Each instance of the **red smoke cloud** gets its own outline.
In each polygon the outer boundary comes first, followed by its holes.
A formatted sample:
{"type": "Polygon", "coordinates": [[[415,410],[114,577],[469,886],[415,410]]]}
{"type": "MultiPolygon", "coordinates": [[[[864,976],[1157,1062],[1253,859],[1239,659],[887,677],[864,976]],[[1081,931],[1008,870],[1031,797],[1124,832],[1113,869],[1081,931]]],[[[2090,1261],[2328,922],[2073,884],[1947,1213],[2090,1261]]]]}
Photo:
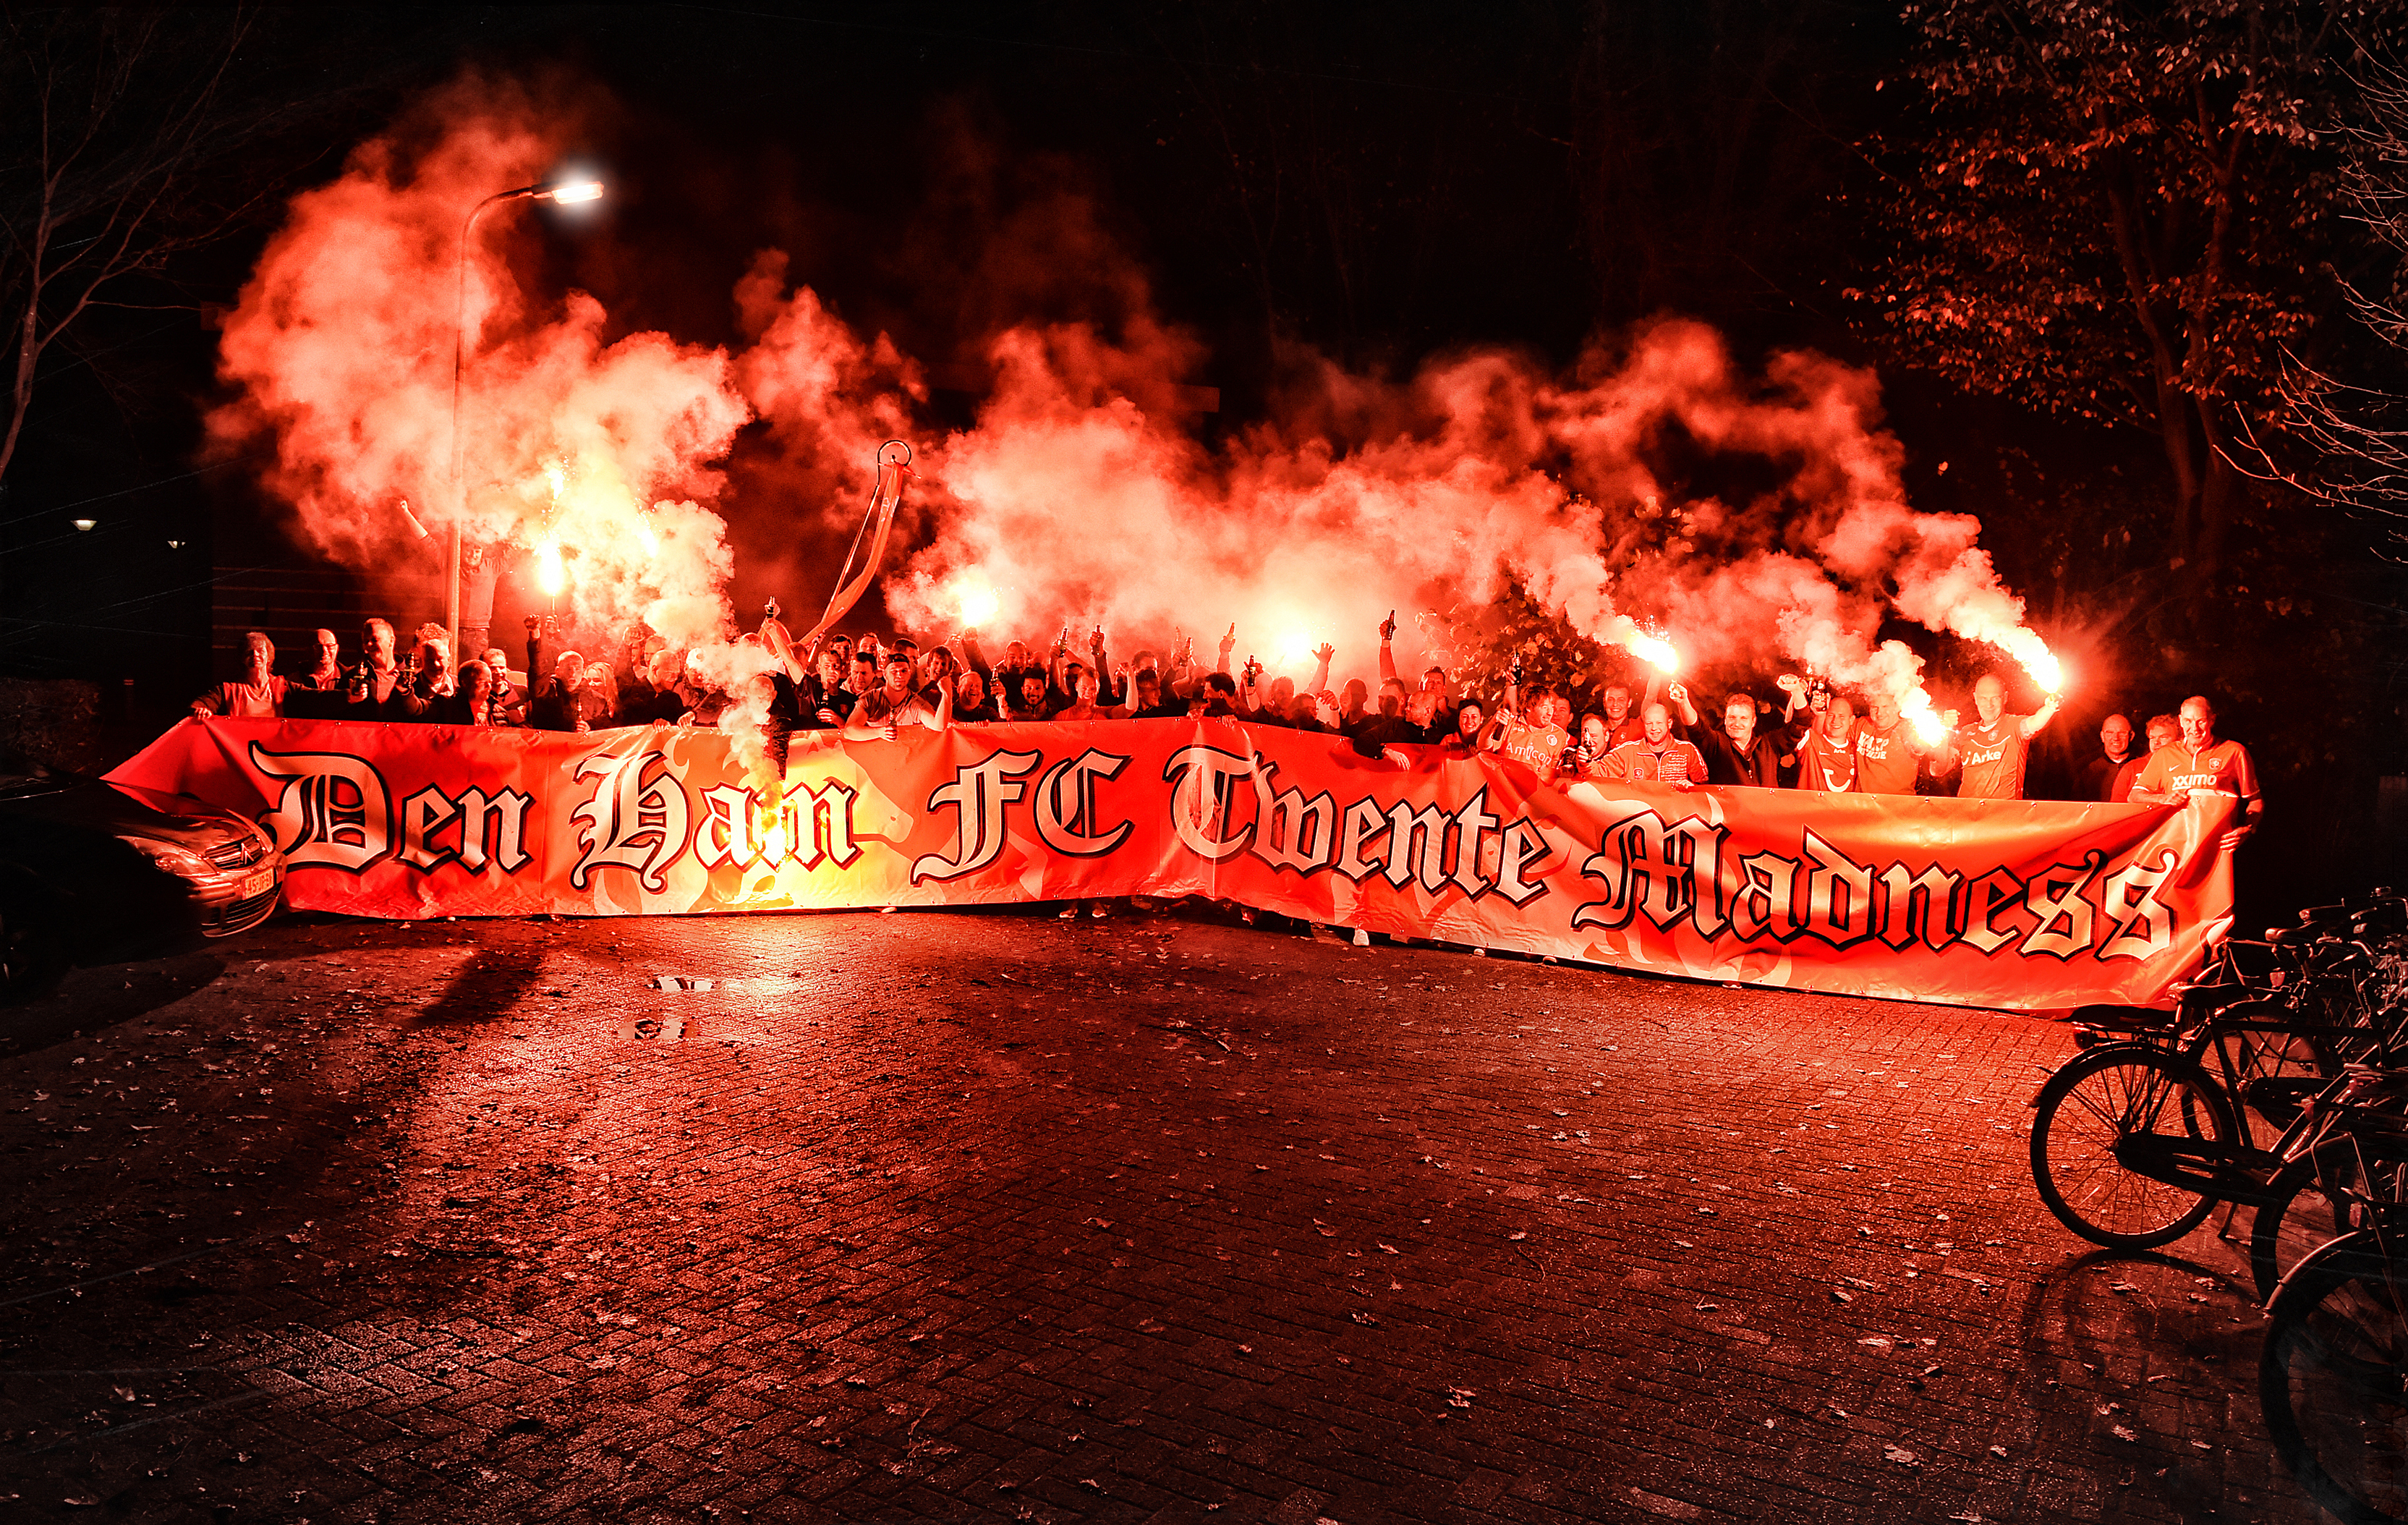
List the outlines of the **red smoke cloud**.
{"type": "Polygon", "coordinates": [[[512,214],[481,221],[469,257],[465,502],[452,490],[451,364],[460,218],[492,190],[540,180],[557,162],[566,111],[514,88],[475,79],[433,98],[394,133],[359,148],[337,182],[298,196],[224,328],[222,370],[238,396],[211,419],[221,439],[268,435],[278,454],[267,479],[329,556],[373,568],[407,538],[399,499],[433,527],[459,513],[472,538],[556,547],[576,611],[596,623],[636,616],[738,677],[754,665],[719,650],[731,630],[721,469],[739,428],[758,418],[789,481],[823,504],[857,501],[882,438],[915,441],[923,543],[888,584],[888,607],[921,636],[946,634],[992,596],[996,634],[1039,637],[1065,623],[1107,625],[1124,653],[1187,627],[1203,650],[1234,620],[1241,651],[1297,673],[1327,639],[1357,672],[1385,613],[1491,598],[1510,577],[1602,641],[1628,644],[1635,614],[1661,618],[1687,657],[1813,666],[1914,699],[1921,663],[1903,645],[1870,640],[1886,614],[2002,645],[2037,670],[2048,658],[1980,548],[1976,520],[1914,511],[1900,484],[1901,446],[1882,427],[1876,378],[1820,355],[1784,352],[1752,371],[1702,324],[1666,321],[1585,352],[1566,374],[1502,351],[1453,354],[1392,381],[1304,358],[1269,417],[1209,450],[1195,439],[1177,387],[1205,361],[1194,338],[1153,316],[1125,260],[1096,266],[1112,326],[1029,320],[1004,326],[979,346],[994,378],[973,426],[928,439],[921,369],[882,336],[864,339],[808,288],[789,290],[784,254],[763,252],[732,293],[742,342],[733,353],[648,332],[611,340],[606,313],[591,295],[540,298],[511,277],[512,214]],[[1746,460],[1749,489],[1720,496],[1664,477],[1667,439],[1697,458],[1746,460]]]}

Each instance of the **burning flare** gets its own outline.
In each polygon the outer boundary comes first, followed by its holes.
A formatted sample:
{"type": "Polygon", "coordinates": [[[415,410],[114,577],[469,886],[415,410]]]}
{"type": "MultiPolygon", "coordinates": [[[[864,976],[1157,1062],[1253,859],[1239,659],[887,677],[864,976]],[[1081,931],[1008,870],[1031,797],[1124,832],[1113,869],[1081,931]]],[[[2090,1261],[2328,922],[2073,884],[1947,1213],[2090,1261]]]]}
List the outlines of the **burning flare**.
{"type": "Polygon", "coordinates": [[[1678,672],[1679,654],[1670,642],[1658,638],[1643,635],[1633,638],[1627,648],[1635,655],[1648,662],[1668,675],[1678,672]]]}
{"type": "Polygon", "coordinates": [[[566,590],[566,574],[560,548],[555,538],[546,537],[538,541],[536,549],[538,583],[548,597],[557,598],[566,590]]]}
{"type": "Polygon", "coordinates": [[[1900,701],[1900,712],[1912,728],[1916,739],[1928,746],[1939,744],[1947,736],[1947,729],[1935,711],[1928,694],[1919,684],[1900,701]]]}
{"type": "Polygon", "coordinates": [[[990,623],[999,611],[1000,598],[990,586],[973,577],[966,577],[957,583],[954,601],[963,627],[971,629],[982,628],[990,623]]]}

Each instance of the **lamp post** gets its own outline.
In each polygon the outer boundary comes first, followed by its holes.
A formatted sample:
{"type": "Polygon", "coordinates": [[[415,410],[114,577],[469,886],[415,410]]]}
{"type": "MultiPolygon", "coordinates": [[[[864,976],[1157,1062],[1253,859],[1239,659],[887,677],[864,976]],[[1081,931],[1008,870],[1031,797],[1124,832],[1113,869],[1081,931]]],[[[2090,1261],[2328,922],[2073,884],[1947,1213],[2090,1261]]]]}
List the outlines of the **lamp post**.
{"type": "Polygon", "coordinates": [[[452,410],[452,473],[454,488],[454,509],[448,538],[446,625],[447,638],[456,657],[460,627],[464,521],[466,509],[460,410],[465,367],[465,305],[468,240],[475,220],[488,208],[506,202],[549,199],[562,206],[600,199],[605,187],[596,180],[538,184],[494,194],[477,204],[465,219],[460,238],[455,307],[455,341],[453,392],[452,410]]]}

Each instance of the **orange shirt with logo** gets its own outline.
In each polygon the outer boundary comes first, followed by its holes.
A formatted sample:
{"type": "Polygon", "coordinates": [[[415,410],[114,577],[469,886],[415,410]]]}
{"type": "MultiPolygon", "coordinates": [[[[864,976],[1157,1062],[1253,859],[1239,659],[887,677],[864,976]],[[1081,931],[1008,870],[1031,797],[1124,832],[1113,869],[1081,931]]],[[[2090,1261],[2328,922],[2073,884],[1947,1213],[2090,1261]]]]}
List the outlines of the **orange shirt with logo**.
{"type": "Polygon", "coordinates": [[[1903,715],[1886,730],[1878,729],[1868,721],[1859,721],[1853,740],[1857,759],[1856,793],[1907,795],[1914,793],[1920,760],[1912,748],[1913,735],[1911,724],[1903,715]]]}
{"type": "Polygon", "coordinates": [[[1543,727],[1533,726],[1515,716],[1507,718],[1503,726],[1501,749],[1506,755],[1531,769],[1542,781],[1554,778],[1562,753],[1569,740],[1569,734],[1561,727],[1550,725],[1543,727]]]}
{"type": "Polygon", "coordinates": [[[1956,748],[1962,771],[1956,797],[1964,798],[2021,799],[2023,794],[2028,742],[2023,732],[2024,716],[2002,712],[1995,722],[1960,728],[1956,735],[1956,748]]]}
{"type": "Polygon", "coordinates": [[[2161,794],[2175,791],[2202,791],[2236,796],[2245,801],[2258,798],[2259,790],[2251,755],[2240,742],[2223,740],[2197,752],[2179,741],[2153,753],[2132,782],[2127,799],[2139,793],[2161,794]]]}
{"type": "Polygon", "coordinates": [[[1797,787],[1829,792],[1850,792],[1857,787],[1857,758],[1853,737],[1846,742],[1833,741],[1818,725],[1799,742],[1798,752],[1800,767],[1797,787]]]}

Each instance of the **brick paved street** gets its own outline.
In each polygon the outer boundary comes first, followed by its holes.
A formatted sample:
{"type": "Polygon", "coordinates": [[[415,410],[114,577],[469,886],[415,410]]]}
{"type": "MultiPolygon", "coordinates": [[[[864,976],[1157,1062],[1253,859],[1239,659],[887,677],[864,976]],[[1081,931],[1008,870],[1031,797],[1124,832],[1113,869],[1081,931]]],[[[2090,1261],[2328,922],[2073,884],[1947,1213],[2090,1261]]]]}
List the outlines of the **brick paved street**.
{"type": "Polygon", "coordinates": [[[2010,1015],[1720,988],[1164,917],[1063,923],[1027,913],[402,926],[288,919],[205,953],[78,972],[61,994],[7,1013],[0,1086],[8,1256],[0,1286],[0,1493],[13,1518],[446,1521],[466,1519],[1618,1520],[2287,1520],[2317,1518],[2262,1445],[2254,1385],[2260,1318],[2208,1229],[2156,1257],[2094,1257],[2039,1207],[2024,1162],[2027,1101],[2071,1032],[2010,1015]]]}

